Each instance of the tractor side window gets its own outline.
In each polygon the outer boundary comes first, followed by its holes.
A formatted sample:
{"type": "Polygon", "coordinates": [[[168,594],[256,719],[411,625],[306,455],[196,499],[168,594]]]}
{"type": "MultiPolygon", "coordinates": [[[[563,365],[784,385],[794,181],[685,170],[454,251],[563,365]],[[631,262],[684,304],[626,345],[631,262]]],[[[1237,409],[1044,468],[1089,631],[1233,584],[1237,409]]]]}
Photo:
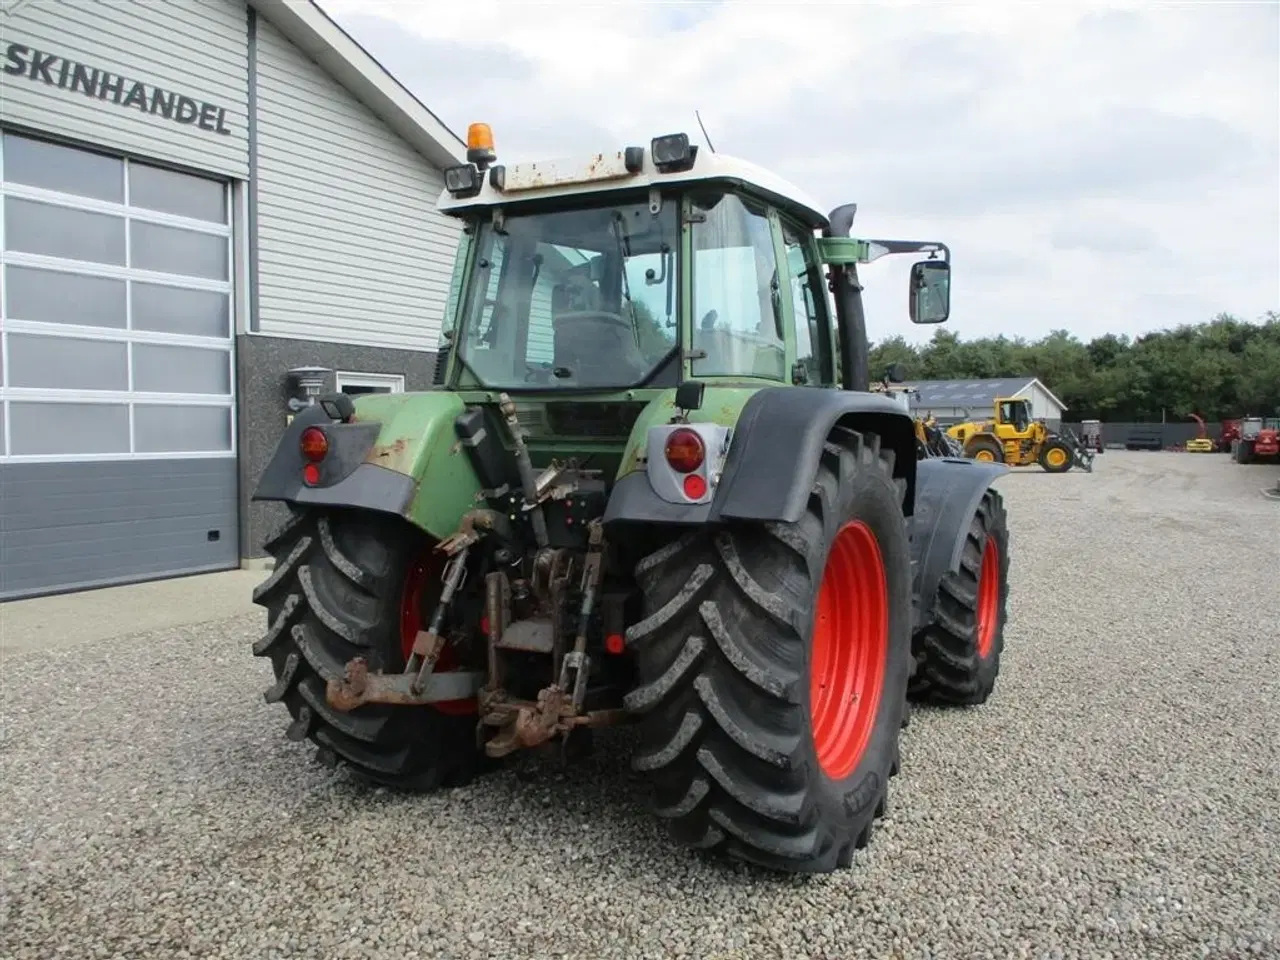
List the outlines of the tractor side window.
{"type": "Polygon", "coordinates": [[[692,345],[695,353],[706,354],[693,361],[693,376],[751,376],[786,381],[780,281],[771,228],[765,207],[731,193],[697,197],[693,203],[693,322],[692,345]]]}
{"type": "Polygon", "coordinates": [[[445,334],[450,333],[456,328],[456,323],[459,297],[463,288],[466,262],[471,249],[472,243],[471,237],[464,233],[461,237],[455,258],[445,310],[441,325],[441,340],[446,339],[445,334]]]}
{"type": "Polygon", "coordinates": [[[513,296],[513,280],[507,277],[509,237],[485,230],[484,239],[477,253],[473,270],[473,280],[466,309],[467,319],[465,338],[460,348],[477,374],[482,378],[492,375],[500,376],[510,369],[513,355],[511,340],[517,321],[515,314],[516,302],[513,296]]]}
{"type": "Polygon", "coordinates": [[[783,234],[789,290],[793,305],[797,363],[803,367],[806,377],[803,384],[813,386],[826,386],[834,382],[830,357],[830,341],[825,311],[826,301],[817,291],[823,290],[821,271],[813,255],[811,237],[799,228],[784,221],[783,234]]]}

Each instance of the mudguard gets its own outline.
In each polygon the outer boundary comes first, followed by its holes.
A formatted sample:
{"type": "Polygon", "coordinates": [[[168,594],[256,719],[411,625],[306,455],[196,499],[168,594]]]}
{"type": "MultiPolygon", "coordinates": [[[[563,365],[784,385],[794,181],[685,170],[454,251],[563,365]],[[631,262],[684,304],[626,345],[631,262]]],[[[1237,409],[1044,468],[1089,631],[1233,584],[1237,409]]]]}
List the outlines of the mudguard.
{"type": "Polygon", "coordinates": [[[285,432],[251,499],[354,507],[402,515],[438,540],[453,533],[463,512],[473,507],[481,487],[468,457],[455,440],[454,421],[465,408],[460,397],[444,390],[407,394],[370,394],[355,399],[356,413],[351,423],[333,423],[317,404],[298,414],[285,432]],[[321,426],[329,437],[330,453],[322,462],[321,482],[313,487],[303,483],[299,438],[303,429],[313,424],[321,426]],[[420,481],[430,473],[430,491],[421,490],[420,481]]]}
{"type": "Polygon", "coordinates": [[[255,501],[274,501],[351,506],[401,514],[412,494],[412,483],[408,478],[364,461],[379,436],[380,425],[376,423],[334,423],[317,404],[300,412],[287,427],[251,498],[255,501]],[[300,453],[299,442],[302,431],[313,425],[323,427],[329,440],[329,452],[320,465],[320,484],[311,487],[303,482],[303,469],[306,462],[300,453]]]}
{"type": "Polygon", "coordinates": [[[914,500],[916,445],[913,422],[893,400],[878,394],[792,387],[765,387],[754,391],[741,407],[717,492],[710,504],[682,506],[662,501],[654,492],[643,470],[620,477],[610,498],[604,523],[622,522],[696,524],[731,519],[795,522],[805,509],[818,468],[822,447],[837,421],[854,429],[874,429],[897,454],[895,475],[906,479],[908,487],[904,508],[909,514],[914,500]]]}
{"type": "Polygon", "coordinates": [[[1010,471],[1006,465],[955,458],[930,458],[917,462],[914,514],[912,520],[911,556],[914,575],[914,592],[917,611],[916,630],[932,621],[934,599],[941,580],[946,573],[958,569],[968,527],[984,494],[994,480],[1010,471]]]}

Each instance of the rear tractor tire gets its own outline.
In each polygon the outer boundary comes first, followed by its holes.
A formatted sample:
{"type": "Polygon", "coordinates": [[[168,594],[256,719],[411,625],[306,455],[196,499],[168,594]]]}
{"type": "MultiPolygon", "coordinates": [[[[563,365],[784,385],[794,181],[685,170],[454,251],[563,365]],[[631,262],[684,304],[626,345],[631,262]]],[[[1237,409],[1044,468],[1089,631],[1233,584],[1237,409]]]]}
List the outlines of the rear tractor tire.
{"type": "Polygon", "coordinates": [[[631,763],[651,781],[655,808],[680,843],[788,872],[817,873],[850,865],[854,851],[870,842],[874,820],[885,811],[889,778],[897,773],[910,663],[910,575],[908,538],[902,512],[903,482],[893,479],[894,453],[881,449],[878,435],[837,429],[825,446],[805,513],[794,523],[745,524],[693,531],[641,560],[635,572],[644,594],[645,618],[626,632],[637,661],[639,684],[626,698],[626,708],[638,716],[641,742],[631,763]]]}
{"type": "Polygon", "coordinates": [[[909,692],[913,700],[943,705],[974,705],[984,703],[993,691],[999,671],[1007,616],[1009,545],[1007,514],[1000,492],[988,488],[969,526],[958,570],[944,575],[934,600],[934,622],[917,633],[912,644],[917,664],[909,692]]]}
{"type": "Polygon", "coordinates": [[[1062,439],[1049,439],[1042,447],[1039,456],[1039,463],[1044,470],[1051,473],[1066,473],[1073,467],[1074,455],[1072,450],[1062,439]]]}
{"type": "Polygon", "coordinates": [[[1003,463],[1005,459],[1004,449],[998,440],[989,435],[980,434],[971,438],[965,445],[964,454],[967,458],[983,462],[992,462],[1003,463]]]}
{"type": "MultiPolygon", "coordinates": [[[[268,630],[253,646],[254,655],[269,658],[276,682],[263,693],[267,703],[284,702],[293,720],[285,734],[293,741],[308,739],[317,745],[317,759],[329,767],[344,763],[361,779],[396,788],[423,790],[463,784],[482,768],[484,756],[476,743],[476,708],[474,699],[417,707],[366,704],[344,714],[325,701],[326,680],[341,676],[348,659],[365,656],[371,671],[402,671],[416,634],[428,620],[441,587],[442,557],[431,552],[429,540],[399,518],[368,511],[311,508],[292,516],[264,547],[275,560],[274,572],[254,591],[253,600],[268,609],[268,630]]],[[[451,647],[444,647],[435,670],[456,668],[451,647]]]]}

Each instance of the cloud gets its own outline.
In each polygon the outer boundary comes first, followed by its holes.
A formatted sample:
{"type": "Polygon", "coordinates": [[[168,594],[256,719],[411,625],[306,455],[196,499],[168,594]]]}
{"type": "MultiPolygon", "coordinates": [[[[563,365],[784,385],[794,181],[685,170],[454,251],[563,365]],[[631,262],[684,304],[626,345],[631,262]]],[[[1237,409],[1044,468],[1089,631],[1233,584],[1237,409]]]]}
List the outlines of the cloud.
{"type": "Polygon", "coordinates": [[[1153,231],[1139,224],[1119,222],[1089,223],[1065,219],[1051,230],[1049,240],[1055,249],[1063,251],[1082,251],[1110,256],[1119,256],[1131,254],[1148,254],[1159,250],[1170,256],[1170,251],[1163,247],[1153,231]]]}
{"type": "MultiPolygon", "coordinates": [[[[999,333],[1034,337],[1063,326],[1085,339],[1107,332],[1134,334],[1230,311],[1251,318],[1280,304],[1280,4],[1125,4],[1088,0],[1072,4],[845,5],[759,2],[559,4],[510,1],[470,4],[465,17],[442,17],[433,5],[381,0],[320,0],[325,9],[456,131],[479,119],[493,125],[500,157],[512,161],[595,152],[681,129],[702,140],[693,111],[699,109],[716,148],[769,166],[830,206],[857,200],[863,235],[945,240],[956,264],[951,326],[965,337],[999,333]]],[[[886,258],[865,270],[870,335],[927,339],[933,331],[906,323],[903,294],[911,258],[886,258]]]]}
{"type": "Polygon", "coordinates": [[[522,90],[534,89],[539,85],[540,67],[536,61],[501,41],[463,42],[414,34],[388,17],[359,13],[338,19],[342,26],[453,130],[463,136],[469,122],[488,119],[496,125],[504,145],[517,143],[528,157],[562,156],[596,150],[613,140],[613,134],[580,116],[571,103],[548,102],[542,109],[501,110],[500,117],[493,117],[494,104],[505,105],[522,90]],[[436,91],[448,91],[446,96],[431,95],[436,91]]]}

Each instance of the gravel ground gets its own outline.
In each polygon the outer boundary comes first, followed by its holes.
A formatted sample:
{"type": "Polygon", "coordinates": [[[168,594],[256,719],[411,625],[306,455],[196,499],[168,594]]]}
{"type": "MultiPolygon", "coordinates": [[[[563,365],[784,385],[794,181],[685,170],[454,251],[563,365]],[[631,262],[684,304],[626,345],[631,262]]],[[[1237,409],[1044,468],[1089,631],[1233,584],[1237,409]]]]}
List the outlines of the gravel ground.
{"type": "Polygon", "coordinates": [[[1232,465],[1224,456],[1107,452],[1092,475],[1025,472],[1000,480],[1011,510],[1013,570],[1005,669],[993,700],[977,711],[919,711],[904,739],[903,775],[893,782],[889,817],[850,871],[815,878],[783,879],[674,850],[645,812],[626,762],[628,738],[616,733],[575,774],[502,772],[467,788],[416,799],[363,790],[310,762],[311,749],[283,739],[283,711],[260,700],[268,672],[247,650],[261,623],[256,615],[63,650],[14,654],[4,662],[0,799],[0,957],[42,957],[494,957],[904,958],[909,957],[1280,957],[1280,619],[1261,622],[1246,600],[1274,593],[1280,556],[1280,506],[1259,493],[1275,482],[1275,468],[1232,465]]]}

